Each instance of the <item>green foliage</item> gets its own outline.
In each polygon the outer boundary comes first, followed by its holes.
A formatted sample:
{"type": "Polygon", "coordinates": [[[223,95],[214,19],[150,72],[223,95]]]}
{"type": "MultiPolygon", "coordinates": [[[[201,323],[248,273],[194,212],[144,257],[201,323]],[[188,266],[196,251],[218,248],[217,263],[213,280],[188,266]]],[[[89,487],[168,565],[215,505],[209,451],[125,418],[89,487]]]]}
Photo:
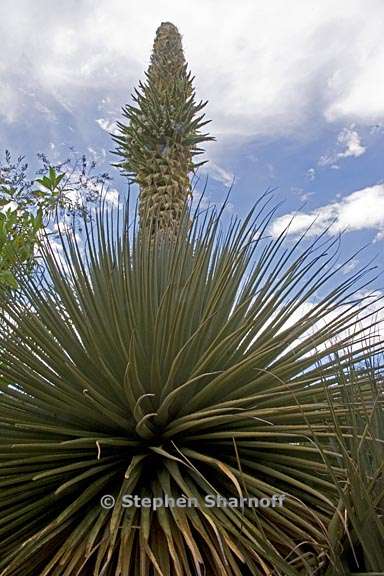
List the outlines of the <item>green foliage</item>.
{"type": "Polygon", "coordinates": [[[329,535],[334,555],[332,565],[327,572],[327,576],[339,576],[371,574],[383,574],[384,560],[384,485],[383,478],[384,456],[384,412],[383,401],[384,381],[380,368],[374,366],[374,359],[369,359],[363,369],[357,370],[340,371],[339,392],[343,397],[344,414],[340,418],[335,412],[331,403],[332,417],[329,427],[332,432],[332,445],[339,455],[339,462],[346,472],[346,482],[334,475],[331,463],[325,454],[324,459],[339,494],[339,504],[329,527],[329,535]]]}
{"type": "Polygon", "coordinates": [[[42,227],[42,212],[40,209],[35,217],[33,214],[25,213],[20,214],[17,210],[8,209],[5,213],[0,213],[0,281],[1,285],[16,288],[17,284],[13,271],[17,264],[25,262],[31,264],[33,258],[34,248],[38,233],[42,227]]]}
{"type": "Polygon", "coordinates": [[[17,269],[22,265],[32,273],[36,263],[35,253],[39,236],[52,219],[68,214],[72,216],[87,215],[87,205],[99,198],[105,184],[109,178],[107,174],[93,175],[94,164],[89,165],[84,155],[81,160],[69,158],[54,167],[42,153],[38,155],[42,165],[32,179],[28,179],[27,172],[28,166],[21,156],[13,163],[10,153],[5,151],[5,160],[0,168],[0,290],[7,291],[17,288],[17,269]]]}
{"type": "Polygon", "coordinates": [[[8,186],[6,182],[0,182],[0,206],[5,207],[10,204],[14,204],[14,208],[10,207],[6,210],[0,213],[0,287],[7,288],[18,288],[15,272],[17,266],[24,263],[28,269],[32,269],[34,262],[34,252],[39,233],[43,228],[43,217],[57,205],[56,199],[61,192],[59,185],[65,174],[57,174],[54,168],[50,167],[47,175],[35,181],[42,187],[32,191],[31,196],[33,200],[32,204],[28,204],[24,201],[17,203],[17,189],[8,186]]]}
{"type": "MultiPolygon", "coordinates": [[[[0,576],[140,576],[167,575],[250,576],[257,574],[291,576],[321,574],[334,556],[329,529],[341,500],[338,483],[343,487],[349,478],[338,448],[329,443],[336,435],[330,423],[335,423],[343,436],[348,407],[339,387],[345,370],[364,361],[374,351],[354,331],[355,346],[348,351],[357,311],[367,305],[357,297],[365,277],[360,271],[330,291],[311,308],[302,306],[337,273],[331,242],[287,247],[283,237],[266,240],[264,232],[271,218],[267,201],[243,222],[234,221],[225,235],[215,212],[194,216],[188,239],[180,233],[175,244],[163,236],[136,235],[127,216],[99,211],[96,220],[85,222],[86,250],[74,237],[62,238],[64,259],[59,261],[46,238],[42,251],[48,277],[38,286],[28,274],[20,280],[19,298],[5,302],[1,321],[13,330],[11,339],[4,327],[0,414],[0,576]],[[272,508],[204,508],[206,495],[264,497],[284,493],[284,506],[272,508]],[[199,508],[125,508],[120,505],[123,494],[153,497],[196,497],[199,508]],[[117,499],[114,510],[102,509],[99,499],[109,493],[117,499]]],[[[361,405],[362,417],[372,414],[372,405],[361,405]]],[[[360,389],[370,391],[366,379],[361,377],[360,389]]]]}
{"type": "Polygon", "coordinates": [[[83,156],[80,170],[51,165],[44,156],[39,177],[28,181],[22,157],[13,165],[9,153],[0,171],[0,335],[0,576],[256,576],[343,576],[384,574],[383,470],[384,430],[381,366],[373,368],[374,358],[382,358],[383,342],[370,342],[355,320],[362,311],[369,322],[371,301],[359,296],[370,270],[364,268],[326,292],[339,270],[335,241],[286,243],[284,234],[274,240],[265,235],[274,213],[264,196],[243,222],[234,219],[225,233],[215,210],[190,217],[185,211],[191,190],[189,175],[202,163],[194,163],[199,143],[212,138],[202,132],[204,102],[197,103],[176,27],[165,22],[158,28],[146,81],[133,96],[137,106],[126,106],[117,141],[121,167],[140,187],[140,235],[129,221],[127,204],[123,215],[102,209],[90,220],[86,202],[98,198],[106,179],[89,176],[83,156]],[[85,244],[75,235],[59,235],[62,249],[57,256],[50,234],[40,238],[43,227],[60,212],[83,216],[85,244]],[[206,507],[206,496],[263,498],[284,494],[284,505],[270,508],[206,507]],[[184,495],[198,503],[198,507],[123,508],[123,495],[177,500],[184,495]],[[32,273],[37,240],[44,270],[38,281],[32,273]],[[102,508],[100,499],[110,493],[116,501],[113,509],[102,508]]]}

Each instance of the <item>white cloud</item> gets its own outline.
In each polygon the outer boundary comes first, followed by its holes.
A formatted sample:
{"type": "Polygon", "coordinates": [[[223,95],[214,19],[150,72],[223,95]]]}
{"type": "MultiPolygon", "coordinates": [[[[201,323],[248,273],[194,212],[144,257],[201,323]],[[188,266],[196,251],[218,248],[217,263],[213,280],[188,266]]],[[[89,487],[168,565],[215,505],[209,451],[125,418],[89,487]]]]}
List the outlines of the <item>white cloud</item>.
{"type": "MultiPolygon", "coordinates": [[[[351,69],[344,70],[341,68],[335,72],[329,83],[331,89],[335,96],[334,100],[330,103],[326,111],[326,118],[331,121],[337,118],[347,117],[368,122],[376,122],[383,118],[384,96],[384,83],[380,72],[383,68],[384,56],[383,44],[379,40],[379,31],[383,25],[383,3],[376,14],[377,22],[372,21],[368,27],[363,24],[357,38],[351,38],[351,47],[354,54],[353,61],[354,75],[350,75],[351,69]]],[[[374,6],[370,2],[370,7],[374,6]]],[[[372,11],[371,16],[375,16],[372,11]]]]}
{"type": "MultiPolygon", "coordinates": [[[[366,345],[369,341],[372,345],[379,343],[384,337],[384,317],[383,300],[384,294],[377,290],[372,291],[362,290],[358,290],[354,296],[356,316],[353,321],[349,320],[346,324],[352,323],[351,325],[342,330],[337,336],[326,340],[322,345],[317,348],[320,351],[328,350],[334,343],[348,339],[348,349],[352,348],[357,349],[361,349],[361,338],[366,345]]],[[[347,304],[341,303],[336,308],[332,308],[321,319],[316,321],[312,327],[303,334],[287,348],[285,352],[292,350],[297,346],[300,347],[302,341],[315,334],[321,329],[327,329],[336,320],[340,320],[341,315],[351,312],[351,303],[347,304]]],[[[306,315],[318,317],[318,311],[314,310],[316,305],[319,303],[319,299],[304,302],[292,313],[283,326],[281,330],[289,329],[296,324],[300,324],[306,315]]],[[[272,314],[266,326],[272,321],[276,319],[278,312],[272,314]]],[[[353,270],[349,270],[344,273],[349,273],[353,270]]]]}
{"type": "Polygon", "coordinates": [[[0,11],[2,47],[0,112],[13,122],[23,110],[27,115],[28,90],[23,91],[19,85],[34,75],[38,90],[54,95],[64,105],[81,115],[81,106],[89,104],[89,95],[97,93],[105,102],[99,116],[109,119],[129,98],[130,92],[147,67],[155,30],[162,20],[172,20],[182,32],[186,55],[196,80],[199,96],[209,99],[208,116],[213,119],[212,132],[243,135],[287,133],[309,123],[315,115],[325,116],[330,121],[346,118],[378,121],[384,117],[384,79],[379,72],[384,66],[384,50],[382,46],[382,24],[384,5],[381,0],[324,0],[320,2],[300,0],[291,3],[288,10],[285,0],[271,0],[267,3],[243,0],[240,5],[228,0],[220,0],[220,17],[217,11],[217,1],[161,0],[155,3],[149,0],[133,0],[128,3],[123,0],[82,0],[59,3],[46,0],[1,0],[0,11]],[[113,105],[107,103],[112,93],[113,105]]]}
{"type": "MultiPolygon", "coordinates": [[[[340,341],[347,338],[351,344],[347,348],[353,347],[360,350],[362,338],[365,344],[377,345],[384,337],[384,325],[383,294],[379,291],[373,291],[371,292],[363,291],[356,294],[356,300],[360,300],[360,305],[357,306],[357,315],[354,323],[349,327],[342,331],[336,338],[332,339],[321,346],[321,349],[326,349],[336,341],[340,341]]],[[[351,306],[343,305],[328,313],[308,332],[313,334],[318,329],[327,327],[334,321],[340,318],[343,313],[347,313],[351,306]]],[[[303,309],[297,311],[298,316],[302,311],[302,316],[313,308],[314,303],[308,303],[302,306],[303,309]]]]}
{"type": "Polygon", "coordinates": [[[308,199],[314,195],[314,192],[307,191],[300,187],[292,186],[291,185],[290,190],[294,195],[298,197],[300,201],[305,203],[308,199]]]}
{"type": "MultiPolygon", "coordinates": [[[[377,290],[372,292],[364,291],[359,292],[356,296],[361,299],[361,303],[359,307],[359,311],[355,324],[345,330],[339,335],[338,339],[353,338],[356,348],[360,347],[359,341],[363,338],[365,344],[378,345],[380,341],[384,338],[384,322],[383,293],[377,290]]],[[[349,308],[345,305],[338,310],[336,310],[324,318],[322,323],[325,327],[331,321],[338,317],[338,315],[349,308]]]]}
{"type": "Polygon", "coordinates": [[[0,119],[2,115],[7,122],[13,122],[17,117],[20,110],[21,104],[21,100],[19,94],[17,94],[13,87],[9,85],[5,77],[1,73],[1,68],[0,71],[0,79],[1,83],[0,98],[0,119]]]}
{"type": "Polygon", "coordinates": [[[74,238],[80,247],[83,242],[82,238],[78,232],[74,231],[73,224],[71,217],[66,217],[64,216],[62,221],[54,223],[48,230],[49,233],[57,234],[57,238],[51,238],[50,243],[54,252],[57,257],[63,257],[63,262],[65,261],[64,256],[64,252],[61,240],[59,238],[59,234],[63,238],[70,237],[74,238]]]}
{"type": "Polygon", "coordinates": [[[319,166],[329,166],[333,169],[339,169],[337,162],[340,159],[351,157],[358,157],[364,154],[366,150],[365,146],[361,143],[361,138],[359,134],[352,124],[349,128],[345,128],[337,135],[336,150],[330,153],[325,154],[321,156],[318,162],[319,166]]]}
{"type": "Polygon", "coordinates": [[[96,120],[97,123],[101,128],[109,133],[116,134],[118,134],[118,131],[116,123],[114,120],[109,120],[105,118],[100,118],[96,120]]]}
{"type": "Polygon", "coordinates": [[[313,181],[315,179],[316,175],[316,170],[313,168],[309,168],[307,172],[307,176],[310,181],[313,181]]]}
{"type": "Polygon", "coordinates": [[[359,134],[356,130],[349,129],[345,129],[338,135],[338,143],[346,147],[342,152],[337,153],[339,158],[352,157],[358,157],[362,155],[366,150],[364,146],[362,145],[359,134]]]}
{"type": "Polygon", "coordinates": [[[221,166],[211,159],[208,164],[204,165],[203,171],[206,172],[210,175],[216,180],[222,183],[227,187],[229,187],[233,184],[234,180],[234,174],[231,172],[225,169],[221,166]]]}
{"type": "Polygon", "coordinates": [[[106,152],[105,148],[96,149],[92,147],[88,147],[87,150],[92,158],[95,162],[104,161],[105,161],[107,153],[106,152]]]}
{"type": "Polygon", "coordinates": [[[271,225],[271,234],[276,237],[289,225],[288,234],[298,235],[304,232],[309,228],[308,235],[317,235],[329,226],[329,234],[336,234],[346,230],[351,231],[355,230],[372,229],[379,232],[377,239],[384,230],[384,184],[378,184],[354,192],[344,197],[339,201],[322,206],[315,210],[306,213],[302,212],[286,214],[276,219],[271,225]]]}
{"type": "Polygon", "coordinates": [[[358,267],[360,263],[358,258],[352,258],[349,262],[344,265],[342,271],[344,274],[348,274],[353,271],[358,267]]]}
{"type": "Polygon", "coordinates": [[[105,198],[106,203],[109,204],[114,207],[118,207],[119,205],[119,201],[120,195],[118,191],[114,188],[110,188],[103,194],[103,198],[105,198]]]}
{"type": "Polygon", "coordinates": [[[374,242],[381,241],[379,240],[384,240],[384,230],[383,230],[379,232],[378,232],[374,240],[374,242]]]}

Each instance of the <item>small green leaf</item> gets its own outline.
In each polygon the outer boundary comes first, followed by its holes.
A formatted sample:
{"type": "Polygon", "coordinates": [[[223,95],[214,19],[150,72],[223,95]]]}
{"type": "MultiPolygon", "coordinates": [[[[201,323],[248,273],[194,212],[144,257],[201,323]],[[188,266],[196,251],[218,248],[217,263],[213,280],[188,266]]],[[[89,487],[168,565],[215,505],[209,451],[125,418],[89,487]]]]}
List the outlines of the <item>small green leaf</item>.
{"type": "Polygon", "coordinates": [[[11,288],[17,288],[18,284],[15,277],[10,270],[3,270],[5,271],[0,271],[0,285],[7,286],[11,288]]]}

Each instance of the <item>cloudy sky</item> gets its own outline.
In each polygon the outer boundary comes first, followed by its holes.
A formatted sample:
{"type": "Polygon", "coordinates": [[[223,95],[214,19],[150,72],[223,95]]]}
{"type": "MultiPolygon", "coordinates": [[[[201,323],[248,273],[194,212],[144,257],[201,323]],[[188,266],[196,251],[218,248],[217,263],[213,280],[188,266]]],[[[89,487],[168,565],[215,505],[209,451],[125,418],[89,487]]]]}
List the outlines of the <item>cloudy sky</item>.
{"type": "MultiPolygon", "coordinates": [[[[162,21],[171,21],[179,27],[189,65],[196,78],[195,83],[198,96],[209,101],[206,113],[211,120],[210,131],[218,140],[207,147],[208,196],[214,202],[222,200],[234,178],[231,200],[234,211],[243,215],[264,190],[274,188],[277,201],[284,201],[269,232],[276,236],[295,215],[290,230],[292,239],[313,223],[310,235],[328,227],[330,236],[344,231],[344,251],[349,254],[368,242],[368,249],[354,259],[351,268],[376,255],[379,266],[384,264],[384,186],[383,172],[384,132],[384,3],[380,0],[280,0],[240,0],[236,2],[224,0],[129,0],[0,0],[0,134],[2,146],[31,160],[38,151],[47,152],[53,160],[64,158],[70,145],[107,165],[112,159],[110,132],[147,66],[156,29],[162,21]]],[[[116,174],[115,187],[122,185],[116,174]]]]}

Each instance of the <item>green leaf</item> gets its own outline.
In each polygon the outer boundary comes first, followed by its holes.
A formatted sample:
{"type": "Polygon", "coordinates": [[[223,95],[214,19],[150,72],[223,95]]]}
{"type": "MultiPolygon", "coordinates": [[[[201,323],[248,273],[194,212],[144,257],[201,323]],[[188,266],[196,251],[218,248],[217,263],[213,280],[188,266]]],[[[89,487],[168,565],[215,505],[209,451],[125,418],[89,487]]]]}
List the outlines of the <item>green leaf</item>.
{"type": "Polygon", "coordinates": [[[4,270],[0,271],[0,285],[16,289],[18,286],[18,284],[15,277],[14,276],[11,271],[7,270],[4,270]]]}
{"type": "Polygon", "coordinates": [[[60,173],[62,174],[58,174],[55,179],[55,187],[57,187],[60,183],[63,178],[64,178],[65,174],[66,173],[60,173]]]}
{"type": "Polygon", "coordinates": [[[0,535],[3,545],[0,561],[2,576],[43,574],[61,576],[92,562],[92,572],[99,576],[117,568],[135,576],[148,576],[155,571],[186,576],[203,571],[203,565],[224,576],[241,576],[247,564],[251,574],[279,573],[289,576],[312,575],[324,557],[337,568],[339,544],[348,551],[348,533],[362,539],[369,512],[374,539],[362,543],[372,567],[381,562],[379,543],[383,526],[377,510],[382,493],[379,484],[383,431],[364,432],[376,416],[371,374],[361,367],[383,349],[353,342],[359,330],[351,330],[365,301],[359,301],[360,286],[367,281],[359,272],[335,288],[332,269],[325,271],[332,258],[332,239],[326,250],[322,241],[285,246],[283,238],[260,240],[268,223],[267,203],[231,225],[224,235],[216,213],[195,215],[188,235],[181,233],[173,240],[163,236],[133,235],[127,204],[122,215],[102,209],[85,221],[82,241],[73,235],[61,239],[62,260],[49,236],[42,241],[41,254],[46,277],[41,284],[24,274],[14,298],[2,302],[2,359],[0,376],[0,535]],[[125,493],[152,498],[185,496],[196,499],[200,506],[144,511],[119,506],[125,493]],[[283,507],[203,507],[206,496],[272,498],[275,493],[285,495],[283,507]],[[116,498],[114,511],[101,508],[100,499],[107,493],[116,498]],[[297,311],[322,290],[316,305],[297,311]],[[364,471],[360,484],[351,459],[364,471]],[[352,521],[345,527],[337,511],[352,521]],[[350,478],[353,495],[345,490],[350,478]]]}

